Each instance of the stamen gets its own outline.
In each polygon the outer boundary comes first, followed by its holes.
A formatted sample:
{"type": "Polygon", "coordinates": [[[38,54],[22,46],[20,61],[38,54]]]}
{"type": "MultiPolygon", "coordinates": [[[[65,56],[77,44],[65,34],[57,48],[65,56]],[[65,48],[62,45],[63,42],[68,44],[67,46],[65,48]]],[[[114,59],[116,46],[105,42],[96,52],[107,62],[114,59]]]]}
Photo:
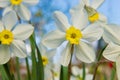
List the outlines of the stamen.
{"type": "Polygon", "coordinates": [[[13,34],[11,31],[7,30],[3,30],[0,34],[0,40],[1,44],[6,45],[10,45],[12,43],[13,39],[14,39],[13,34]]]}
{"type": "Polygon", "coordinates": [[[80,30],[75,28],[76,27],[71,26],[66,32],[66,40],[67,40],[72,44],[79,44],[79,40],[82,38],[82,34],[80,30]]]}
{"type": "Polygon", "coordinates": [[[14,5],[20,5],[22,2],[22,0],[10,0],[11,4],[14,5]]]}
{"type": "Polygon", "coordinates": [[[46,56],[42,56],[42,61],[44,66],[46,66],[48,63],[48,58],[46,56]]]}
{"type": "Polygon", "coordinates": [[[99,18],[99,14],[96,10],[89,6],[84,5],[86,6],[84,7],[88,14],[88,20],[92,23],[98,20],[99,18]]]}

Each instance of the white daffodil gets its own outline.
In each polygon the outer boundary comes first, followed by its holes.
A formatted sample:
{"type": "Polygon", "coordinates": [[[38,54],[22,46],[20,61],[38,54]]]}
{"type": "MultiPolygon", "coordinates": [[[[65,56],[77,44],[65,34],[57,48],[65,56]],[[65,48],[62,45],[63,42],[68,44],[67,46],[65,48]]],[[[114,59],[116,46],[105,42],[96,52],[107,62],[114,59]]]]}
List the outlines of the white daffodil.
{"type": "Polygon", "coordinates": [[[52,80],[59,80],[60,78],[60,72],[61,66],[58,64],[54,64],[53,73],[53,77],[54,79],[52,80]]]}
{"type": "Polygon", "coordinates": [[[120,35],[119,37],[120,33],[119,30],[120,32],[120,26],[114,25],[104,25],[103,29],[104,27],[104,31],[103,38],[106,43],[108,43],[108,45],[104,51],[103,54],[103,56],[107,59],[111,61],[116,62],[117,71],[118,79],[120,80],[120,75],[119,77],[120,72],[120,68],[119,70],[120,65],[119,60],[120,62],[120,35]]]}
{"type": "Polygon", "coordinates": [[[75,49],[73,50],[77,58],[82,61],[88,63],[94,62],[95,58],[95,52],[93,48],[89,43],[90,42],[94,42],[92,41],[98,40],[100,39],[103,32],[103,30],[96,24],[92,24],[87,27],[86,28],[87,24],[88,23],[84,23],[87,21],[84,21],[84,17],[85,16],[80,16],[84,14],[83,13],[79,14],[75,13],[72,13],[72,22],[71,26],[68,22],[68,19],[67,18],[62,12],[58,11],[57,11],[54,13],[56,24],[58,28],[57,30],[51,32],[45,36],[44,37],[42,41],[43,45],[44,45],[50,48],[56,48],[61,45],[64,41],[67,41],[67,44],[65,48],[62,53],[62,59],[63,57],[62,62],[63,60],[62,65],[67,66],[69,64],[71,57],[71,49],[72,47],[75,49]],[[82,18],[83,20],[81,20],[82,18]],[[74,46],[72,46],[73,44],[74,46]]]}
{"type": "Polygon", "coordinates": [[[88,20],[93,23],[93,22],[98,21],[107,22],[107,18],[102,14],[97,11],[97,7],[98,9],[99,7],[104,1],[105,0],[94,0],[90,2],[90,0],[82,0],[84,4],[84,8],[86,11],[88,15],[88,20]]]}
{"type": "Polygon", "coordinates": [[[31,14],[27,7],[27,6],[31,5],[35,5],[40,1],[38,0],[0,0],[0,7],[5,8],[4,13],[3,11],[3,15],[12,10],[15,10],[17,14],[21,19],[26,20],[30,20],[31,16],[31,14]]]}
{"type": "Polygon", "coordinates": [[[22,58],[25,58],[26,56],[26,51],[25,42],[24,44],[23,40],[26,40],[32,33],[34,29],[32,25],[28,24],[17,24],[18,20],[15,12],[13,11],[12,11],[8,13],[2,18],[2,21],[0,21],[0,64],[4,64],[9,61],[10,58],[12,54],[15,56],[22,58]]]}
{"type": "Polygon", "coordinates": [[[79,12],[79,11],[83,11],[84,12],[84,16],[85,14],[87,18],[91,23],[98,21],[105,22],[107,22],[107,18],[103,15],[97,11],[97,8],[105,1],[103,0],[91,0],[93,1],[87,0],[81,0],[81,1],[80,5],[77,6],[70,10],[72,11],[79,12]]]}
{"type": "MultiPolygon", "coordinates": [[[[73,66],[72,68],[72,72],[73,76],[71,76],[71,80],[84,80],[82,79],[83,73],[83,69],[78,68],[77,66],[73,66]]],[[[88,70],[89,69],[85,68],[85,72],[86,76],[85,75],[85,80],[92,80],[93,76],[93,74],[89,74],[88,71],[88,70]]]]}
{"type": "Polygon", "coordinates": [[[53,70],[52,72],[53,65],[53,57],[56,52],[56,50],[55,49],[49,50],[45,47],[43,46],[45,45],[40,44],[40,50],[42,55],[42,59],[44,68],[45,76],[45,80],[54,80],[52,79],[53,77],[52,78],[53,70]]]}

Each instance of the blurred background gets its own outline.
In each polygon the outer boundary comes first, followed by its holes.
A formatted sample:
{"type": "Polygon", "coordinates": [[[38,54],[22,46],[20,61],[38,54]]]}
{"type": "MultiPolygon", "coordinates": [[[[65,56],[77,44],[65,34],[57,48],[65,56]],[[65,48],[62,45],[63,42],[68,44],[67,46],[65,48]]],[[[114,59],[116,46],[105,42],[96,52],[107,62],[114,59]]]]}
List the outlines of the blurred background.
{"type": "MultiPolygon", "coordinates": [[[[40,40],[42,36],[43,36],[49,32],[55,29],[56,27],[54,22],[53,13],[54,11],[58,10],[63,12],[64,13],[70,18],[70,16],[69,12],[70,8],[71,8],[79,4],[80,2],[80,0],[40,0],[39,4],[35,6],[28,8],[30,9],[32,13],[32,17],[31,19],[32,25],[33,23],[35,27],[35,31],[37,44],[40,44],[40,40]]],[[[108,24],[109,23],[120,25],[120,0],[105,0],[105,1],[98,10],[98,11],[106,16],[107,16],[108,20],[108,24]]],[[[99,67],[98,72],[99,78],[102,75],[111,76],[110,71],[112,71],[113,65],[114,65],[111,61],[110,63],[104,64],[99,67]],[[104,66],[104,70],[103,68],[104,66]]],[[[26,67],[23,66],[24,64],[23,65],[22,60],[20,60],[22,64],[21,67],[21,72],[22,74],[26,74],[26,67]]],[[[0,8],[0,18],[2,18],[2,13],[3,9],[0,8]]],[[[91,68],[88,64],[88,67],[91,71],[93,68],[95,66],[93,65],[90,66],[94,66],[92,67],[91,68]]],[[[28,44],[27,48],[30,53],[30,48],[28,44]]],[[[60,52],[59,48],[57,52],[60,53],[60,52]]],[[[79,68],[81,68],[81,65],[78,65],[79,68]]],[[[60,56],[58,55],[60,54],[56,55],[56,57],[60,56]]],[[[106,80],[110,80],[109,78],[106,80]]],[[[105,79],[101,79],[100,80],[104,80],[105,79]]],[[[64,46],[61,47],[64,48],[64,46]]],[[[30,60],[29,63],[31,63],[30,60]]],[[[11,69],[14,70],[14,69],[15,68],[11,69]]],[[[94,73],[92,72],[91,72],[89,73],[94,73]]],[[[95,80],[99,80],[99,79],[97,79],[95,80]]],[[[113,71],[114,73],[114,70],[113,71]]]]}

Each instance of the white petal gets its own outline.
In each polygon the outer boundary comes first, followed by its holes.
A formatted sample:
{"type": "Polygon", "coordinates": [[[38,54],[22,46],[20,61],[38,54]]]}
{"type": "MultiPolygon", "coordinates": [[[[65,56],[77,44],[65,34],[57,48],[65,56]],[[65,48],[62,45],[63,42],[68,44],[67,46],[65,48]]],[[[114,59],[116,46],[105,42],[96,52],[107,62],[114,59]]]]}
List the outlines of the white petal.
{"type": "Polygon", "coordinates": [[[65,40],[65,33],[62,32],[58,30],[54,30],[56,31],[53,31],[49,33],[45,36],[43,37],[42,42],[43,45],[50,48],[56,48],[62,44],[65,40]]]}
{"type": "Polygon", "coordinates": [[[4,64],[8,62],[9,61],[11,56],[10,53],[9,47],[7,46],[0,45],[0,64],[4,64]]]}
{"type": "Polygon", "coordinates": [[[50,58],[54,58],[53,57],[56,52],[56,49],[52,49],[48,50],[41,42],[39,49],[40,47],[40,51],[43,53],[40,54],[47,56],[50,60],[50,58]]]}
{"type": "Polygon", "coordinates": [[[23,40],[28,39],[33,32],[34,31],[34,27],[30,24],[18,24],[14,29],[12,32],[13,32],[15,38],[18,39],[23,40]]]}
{"type": "Polygon", "coordinates": [[[103,40],[104,38],[105,42],[109,43],[112,42],[120,45],[120,26],[114,25],[102,25],[102,26],[104,29],[103,40]]]}
{"type": "Polygon", "coordinates": [[[77,10],[71,9],[70,11],[72,18],[71,16],[72,24],[73,26],[79,28],[77,29],[82,29],[88,25],[88,17],[85,13],[82,7],[81,10],[77,10]]]}
{"type": "Polygon", "coordinates": [[[99,13],[99,21],[107,23],[107,17],[99,13]]]}
{"type": "Polygon", "coordinates": [[[92,80],[93,78],[93,74],[87,74],[86,76],[86,80],[92,80]]]}
{"type": "Polygon", "coordinates": [[[15,25],[18,21],[17,16],[15,12],[16,11],[12,11],[8,12],[8,13],[4,15],[2,19],[4,24],[6,28],[6,29],[11,30],[15,25]]]}
{"type": "Polygon", "coordinates": [[[45,80],[52,80],[53,78],[52,72],[50,70],[50,68],[49,70],[46,66],[44,69],[45,80]]]}
{"type": "Polygon", "coordinates": [[[24,20],[28,20],[26,21],[30,20],[31,16],[31,14],[27,7],[21,4],[18,8],[17,6],[17,12],[20,18],[24,20]]]}
{"type": "Polygon", "coordinates": [[[68,43],[64,50],[63,49],[62,56],[62,65],[64,66],[68,66],[70,62],[71,58],[71,54],[74,54],[72,53],[71,52],[71,47],[73,46],[68,43]]]}
{"type": "Polygon", "coordinates": [[[75,53],[77,58],[82,61],[86,63],[90,63],[95,61],[95,51],[91,45],[83,42],[81,40],[80,44],[75,46],[75,53]]]}
{"type": "Polygon", "coordinates": [[[67,18],[63,13],[59,11],[55,11],[54,14],[56,25],[58,28],[59,30],[60,28],[60,30],[65,32],[68,27],[70,27],[70,25],[67,18]]]}
{"type": "Polygon", "coordinates": [[[111,61],[116,61],[117,58],[120,54],[120,46],[117,45],[111,42],[110,44],[109,42],[109,44],[106,48],[103,53],[103,56],[107,59],[111,61]]]}
{"type": "Polygon", "coordinates": [[[29,5],[34,5],[38,4],[39,0],[23,0],[23,2],[28,4],[29,5]]]}
{"type": "Polygon", "coordinates": [[[103,29],[98,25],[100,24],[94,23],[90,25],[88,27],[82,31],[83,37],[83,39],[88,40],[86,41],[92,42],[100,39],[103,33],[103,29]]]}
{"type": "Polygon", "coordinates": [[[10,1],[8,0],[0,0],[0,7],[7,7],[10,3],[10,1]]]}
{"type": "Polygon", "coordinates": [[[105,1],[103,0],[93,0],[91,4],[94,9],[96,9],[105,1]]]}
{"type": "Polygon", "coordinates": [[[15,57],[16,56],[20,58],[25,58],[27,56],[26,53],[26,47],[24,42],[19,40],[14,40],[11,46],[11,50],[15,57]]]}
{"type": "Polygon", "coordinates": [[[51,49],[53,50],[49,50],[45,53],[47,54],[49,59],[54,57],[54,56],[57,52],[56,53],[56,49],[51,49]]]}
{"type": "Polygon", "coordinates": [[[2,21],[0,21],[0,33],[3,29],[4,31],[4,26],[2,21]]]}
{"type": "Polygon", "coordinates": [[[46,53],[48,49],[41,43],[40,44],[39,48],[42,53],[40,54],[44,55],[44,53],[46,57],[46,53]]]}
{"type": "Polygon", "coordinates": [[[120,54],[117,58],[116,63],[116,69],[118,80],[120,80],[120,54]]]}
{"type": "Polygon", "coordinates": [[[76,77],[72,76],[70,76],[70,80],[76,80],[76,77]]]}
{"type": "Polygon", "coordinates": [[[79,71],[81,70],[76,66],[73,66],[71,70],[73,75],[75,76],[82,75],[78,73],[81,73],[79,71]]]}
{"type": "Polygon", "coordinates": [[[82,0],[82,1],[85,5],[90,6],[90,1],[88,0],[82,0]]]}
{"type": "Polygon", "coordinates": [[[9,6],[5,8],[2,15],[4,16],[4,15],[13,10],[12,6],[9,6]]]}

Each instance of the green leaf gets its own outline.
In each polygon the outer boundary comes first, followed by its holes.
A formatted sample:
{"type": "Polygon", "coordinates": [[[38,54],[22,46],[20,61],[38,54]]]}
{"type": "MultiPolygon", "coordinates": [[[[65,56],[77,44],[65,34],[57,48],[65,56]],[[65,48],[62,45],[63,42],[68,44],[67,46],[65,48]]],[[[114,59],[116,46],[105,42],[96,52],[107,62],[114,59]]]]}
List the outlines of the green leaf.
{"type": "Polygon", "coordinates": [[[28,80],[31,80],[31,77],[29,65],[28,58],[25,58],[27,69],[28,80]]]}
{"type": "Polygon", "coordinates": [[[37,71],[37,79],[35,80],[44,80],[44,68],[42,60],[42,57],[39,49],[37,45],[33,36],[31,36],[31,39],[33,42],[37,51],[37,60],[36,58],[37,62],[36,63],[37,67],[36,65],[37,71]]]}
{"type": "Polygon", "coordinates": [[[3,80],[9,80],[9,77],[8,77],[4,68],[1,64],[0,67],[0,72],[2,79],[3,80]]]}
{"type": "Polygon", "coordinates": [[[68,67],[65,67],[61,65],[60,78],[60,80],[68,80],[68,74],[69,76],[68,71],[68,67]]]}
{"type": "Polygon", "coordinates": [[[112,67],[112,71],[110,80],[114,80],[116,72],[117,71],[113,68],[112,67]]]}
{"type": "Polygon", "coordinates": [[[32,63],[32,80],[37,80],[37,62],[35,54],[35,46],[34,41],[31,35],[30,40],[31,45],[32,53],[31,51],[32,63]]]}

